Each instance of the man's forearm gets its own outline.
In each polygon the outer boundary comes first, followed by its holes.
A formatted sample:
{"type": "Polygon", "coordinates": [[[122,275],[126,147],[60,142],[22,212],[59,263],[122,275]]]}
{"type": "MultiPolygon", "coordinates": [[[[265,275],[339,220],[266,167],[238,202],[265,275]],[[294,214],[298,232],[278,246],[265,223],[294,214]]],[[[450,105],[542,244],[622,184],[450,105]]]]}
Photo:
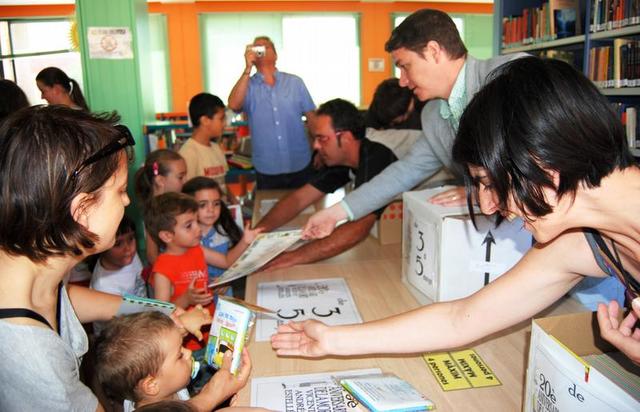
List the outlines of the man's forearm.
{"type": "Polygon", "coordinates": [[[346,223],[339,227],[328,237],[310,242],[284,255],[280,266],[276,261],[274,268],[281,267],[287,267],[299,264],[311,263],[326,259],[340,254],[356,245],[366,238],[375,222],[376,218],[375,214],[370,214],[356,221],[346,223]]]}
{"type": "Polygon", "coordinates": [[[289,194],[279,201],[276,204],[258,223],[256,227],[263,228],[264,232],[269,232],[289,222],[307,207],[322,198],[324,194],[311,185],[307,184],[299,189],[289,194]]]}
{"type": "Polygon", "coordinates": [[[241,110],[243,106],[245,97],[248,89],[250,77],[250,73],[251,67],[243,72],[230,93],[228,100],[228,107],[237,112],[241,110]]]}
{"type": "Polygon", "coordinates": [[[355,219],[359,218],[390,203],[396,196],[415,187],[420,182],[437,172],[443,165],[433,154],[431,149],[424,138],[420,138],[414,144],[409,154],[403,158],[393,163],[368,182],[363,184],[344,198],[355,219]]]}

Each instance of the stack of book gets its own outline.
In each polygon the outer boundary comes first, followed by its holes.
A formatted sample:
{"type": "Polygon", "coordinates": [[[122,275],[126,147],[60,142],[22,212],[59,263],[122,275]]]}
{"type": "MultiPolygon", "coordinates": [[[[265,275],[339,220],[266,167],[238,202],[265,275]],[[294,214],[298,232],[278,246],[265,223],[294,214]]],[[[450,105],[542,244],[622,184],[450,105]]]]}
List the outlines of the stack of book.
{"type": "Polygon", "coordinates": [[[612,44],[604,46],[596,47],[590,49],[588,73],[588,77],[595,82],[598,87],[605,88],[636,87],[640,86],[640,42],[628,39],[619,38],[613,40],[612,44]]]}
{"type": "Polygon", "coordinates": [[[612,107],[625,127],[628,144],[629,148],[633,149],[638,147],[636,141],[638,134],[638,110],[636,106],[632,106],[624,103],[612,103],[612,107]]]}
{"type": "Polygon", "coordinates": [[[521,15],[504,17],[502,22],[503,26],[502,47],[508,48],[552,40],[581,34],[580,15],[578,0],[551,0],[543,3],[540,8],[532,7],[524,8],[521,15]]]}
{"type": "Polygon", "coordinates": [[[590,30],[591,32],[617,29],[623,27],[640,23],[640,0],[592,0],[590,5],[591,9],[591,15],[590,30]]]}

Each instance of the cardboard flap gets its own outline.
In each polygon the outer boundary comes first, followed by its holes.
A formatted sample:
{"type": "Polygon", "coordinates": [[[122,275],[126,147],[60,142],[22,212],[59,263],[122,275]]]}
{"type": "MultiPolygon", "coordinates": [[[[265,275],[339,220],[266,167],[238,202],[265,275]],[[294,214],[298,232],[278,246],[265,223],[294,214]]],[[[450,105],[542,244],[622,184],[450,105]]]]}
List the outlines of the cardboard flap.
{"type": "Polygon", "coordinates": [[[539,325],[545,332],[554,337],[578,356],[584,356],[589,354],[609,352],[616,349],[612,345],[602,339],[600,335],[596,314],[595,312],[583,312],[579,313],[549,317],[538,319],[534,319],[533,322],[539,325]]]}

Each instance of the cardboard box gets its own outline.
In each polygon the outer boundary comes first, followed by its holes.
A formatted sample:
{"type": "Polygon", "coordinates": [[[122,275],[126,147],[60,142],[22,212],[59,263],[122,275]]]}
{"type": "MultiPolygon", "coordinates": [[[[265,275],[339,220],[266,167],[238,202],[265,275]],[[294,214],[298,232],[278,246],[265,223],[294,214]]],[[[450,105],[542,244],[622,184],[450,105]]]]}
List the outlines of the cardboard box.
{"type": "Polygon", "coordinates": [[[400,243],[402,240],[402,230],[403,204],[401,199],[392,201],[385,209],[380,218],[375,223],[371,230],[370,234],[378,240],[381,245],[400,243]]]}
{"type": "Polygon", "coordinates": [[[522,222],[517,219],[511,222],[505,221],[497,227],[492,219],[479,213],[475,215],[477,231],[473,224],[466,207],[444,207],[431,204],[427,200],[434,195],[450,188],[444,187],[413,192],[405,192],[403,196],[404,207],[403,218],[403,280],[411,291],[422,304],[457,299],[470,295],[511,268],[532,245],[532,235],[523,228],[522,222]]]}
{"type": "Polygon", "coordinates": [[[637,391],[640,381],[640,369],[617,352],[607,359],[618,359],[607,362],[607,366],[598,371],[593,365],[597,360],[591,356],[609,352],[614,348],[601,339],[595,312],[584,312],[574,314],[537,319],[533,320],[527,375],[524,412],[541,411],[565,412],[570,411],[640,411],[640,402],[632,397],[626,390],[611,380],[621,376],[631,377],[631,383],[635,377],[637,391]],[[600,372],[613,371],[610,378],[600,372]]]}

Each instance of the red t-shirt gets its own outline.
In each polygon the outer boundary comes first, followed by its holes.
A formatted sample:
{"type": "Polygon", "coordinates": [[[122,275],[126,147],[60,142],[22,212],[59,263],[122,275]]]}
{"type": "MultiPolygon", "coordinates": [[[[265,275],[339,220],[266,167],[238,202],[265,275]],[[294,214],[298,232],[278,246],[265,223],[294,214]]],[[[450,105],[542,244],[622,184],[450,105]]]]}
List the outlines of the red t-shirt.
{"type": "MultiPolygon", "coordinates": [[[[162,274],[170,280],[172,286],[173,292],[170,298],[170,302],[175,302],[176,298],[185,293],[188,289],[189,285],[194,278],[196,279],[196,287],[202,287],[207,285],[208,277],[207,266],[201,245],[188,249],[183,255],[173,255],[165,253],[160,254],[153,266],[153,272],[162,274]]],[[[187,335],[185,342],[186,347],[192,350],[199,350],[207,343],[208,333],[206,333],[202,343],[191,335],[187,335]]],[[[206,307],[212,315],[215,309],[212,303],[206,307]]],[[[190,305],[187,310],[192,307],[190,305]]]]}

